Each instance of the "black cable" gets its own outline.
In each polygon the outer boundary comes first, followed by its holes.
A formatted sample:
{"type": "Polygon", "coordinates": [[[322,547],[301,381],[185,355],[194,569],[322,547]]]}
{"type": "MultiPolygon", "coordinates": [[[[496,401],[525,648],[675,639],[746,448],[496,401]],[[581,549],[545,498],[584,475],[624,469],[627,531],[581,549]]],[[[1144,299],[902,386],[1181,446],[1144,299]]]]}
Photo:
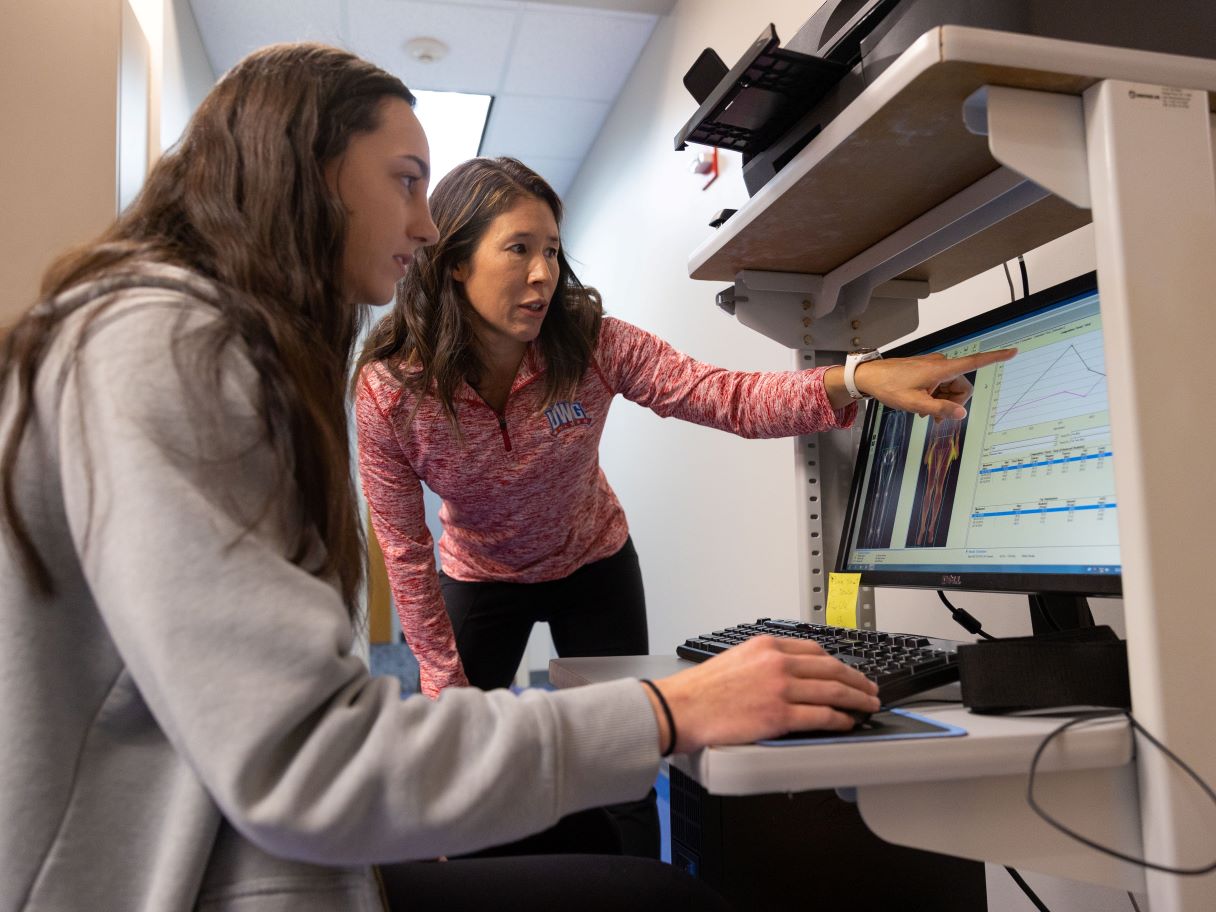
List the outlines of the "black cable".
{"type": "Polygon", "coordinates": [[[1010,296],[1010,302],[1012,303],[1016,301],[1016,295],[1010,270],[1007,262],[1003,262],[1002,264],[1009,288],[1010,296]]]}
{"type": "Polygon", "coordinates": [[[1098,843],[1065,826],[1050,816],[1039,806],[1034,796],[1034,785],[1037,766],[1045,749],[1050,742],[1069,728],[1081,722],[1117,715],[1124,715],[1135,733],[1141,734],[1199,786],[1211,801],[1216,805],[1216,792],[1188,765],[1153,736],[1126,710],[1119,709],[1088,712],[1074,717],[1052,731],[1037,748],[1033,757],[1028,778],[1027,802],[1037,815],[1055,829],[1093,849],[1107,855],[1151,870],[1180,875],[1203,875],[1216,870],[1216,860],[1206,865],[1187,868],[1171,867],[1131,856],[1098,843]]]}
{"type": "Polygon", "coordinates": [[[1023,292],[1023,297],[1027,297],[1029,295],[1028,284],[1028,274],[1023,255],[1019,255],[1017,259],[1019,266],[1023,292]]]}
{"type": "Polygon", "coordinates": [[[1127,894],[1133,908],[1134,912],[1141,912],[1140,908],[1132,892],[1128,890],[1128,894],[1127,894]]]}
{"type": "Polygon", "coordinates": [[[954,620],[970,633],[992,641],[997,638],[984,631],[980,622],[967,612],[952,605],[942,590],[937,590],[938,597],[950,611],[954,620]]]}
{"type": "Polygon", "coordinates": [[[1030,887],[1018,871],[1011,867],[1005,865],[1005,869],[1010,875],[1015,882],[1023,891],[1040,912],[1050,912],[1049,908],[1043,903],[1030,887]]]}

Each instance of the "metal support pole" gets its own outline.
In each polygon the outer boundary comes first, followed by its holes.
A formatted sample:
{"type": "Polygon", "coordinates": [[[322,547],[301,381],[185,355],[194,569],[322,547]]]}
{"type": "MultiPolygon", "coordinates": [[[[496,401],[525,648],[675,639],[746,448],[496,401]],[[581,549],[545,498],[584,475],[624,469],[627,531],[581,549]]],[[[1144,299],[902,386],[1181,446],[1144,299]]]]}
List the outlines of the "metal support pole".
{"type": "MultiPolygon", "coordinates": [[[[835,565],[844,523],[853,465],[858,447],[861,423],[859,418],[851,431],[837,431],[800,436],[794,439],[794,476],[796,489],[799,590],[799,619],[826,625],[827,576],[835,565]]],[[[794,353],[794,369],[808,369],[842,362],[843,353],[801,350],[794,353]]],[[[861,587],[857,611],[858,629],[875,629],[875,601],[873,587],[861,587]]]]}

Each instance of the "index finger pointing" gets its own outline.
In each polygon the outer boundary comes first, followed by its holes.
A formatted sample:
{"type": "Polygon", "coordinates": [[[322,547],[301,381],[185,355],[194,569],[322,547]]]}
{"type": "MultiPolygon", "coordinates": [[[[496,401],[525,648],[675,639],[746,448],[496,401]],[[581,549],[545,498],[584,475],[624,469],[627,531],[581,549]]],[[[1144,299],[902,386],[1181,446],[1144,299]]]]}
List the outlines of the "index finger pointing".
{"type": "Polygon", "coordinates": [[[1017,348],[1002,349],[949,359],[943,366],[948,366],[951,372],[950,376],[959,376],[992,364],[1009,360],[1017,354],[1017,348]]]}

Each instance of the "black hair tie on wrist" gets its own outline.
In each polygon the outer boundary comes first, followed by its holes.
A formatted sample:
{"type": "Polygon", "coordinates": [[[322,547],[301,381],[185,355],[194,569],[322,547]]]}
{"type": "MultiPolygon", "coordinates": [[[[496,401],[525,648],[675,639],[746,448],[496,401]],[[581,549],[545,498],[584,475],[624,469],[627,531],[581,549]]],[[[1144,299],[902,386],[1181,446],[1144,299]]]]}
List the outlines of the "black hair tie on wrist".
{"type": "Polygon", "coordinates": [[[661,757],[665,758],[670,756],[674,753],[677,741],[677,731],[673,714],[667,701],[655,683],[651,679],[641,678],[640,682],[648,687],[654,694],[665,716],[670,732],[670,741],[666,749],[661,752],[661,757]]]}

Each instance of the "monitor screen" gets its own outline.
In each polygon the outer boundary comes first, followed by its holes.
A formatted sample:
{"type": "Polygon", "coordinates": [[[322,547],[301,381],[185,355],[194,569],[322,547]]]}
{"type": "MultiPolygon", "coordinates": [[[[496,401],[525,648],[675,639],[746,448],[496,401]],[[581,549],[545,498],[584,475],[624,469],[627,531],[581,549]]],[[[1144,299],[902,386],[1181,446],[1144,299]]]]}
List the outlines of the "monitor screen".
{"type": "Polygon", "coordinates": [[[863,584],[1021,592],[1057,592],[1114,596],[1120,592],[1120,563],[1101,318],[1095,274],[1088,274],[889,351],[886,358],[939,352],[953,357],[1011,346],[1020,349],[1015,358],[968,375],[975,388],[965,419],[933,421],[870,402],[863,428],[837,570],[861,573],[863,584]]]}

